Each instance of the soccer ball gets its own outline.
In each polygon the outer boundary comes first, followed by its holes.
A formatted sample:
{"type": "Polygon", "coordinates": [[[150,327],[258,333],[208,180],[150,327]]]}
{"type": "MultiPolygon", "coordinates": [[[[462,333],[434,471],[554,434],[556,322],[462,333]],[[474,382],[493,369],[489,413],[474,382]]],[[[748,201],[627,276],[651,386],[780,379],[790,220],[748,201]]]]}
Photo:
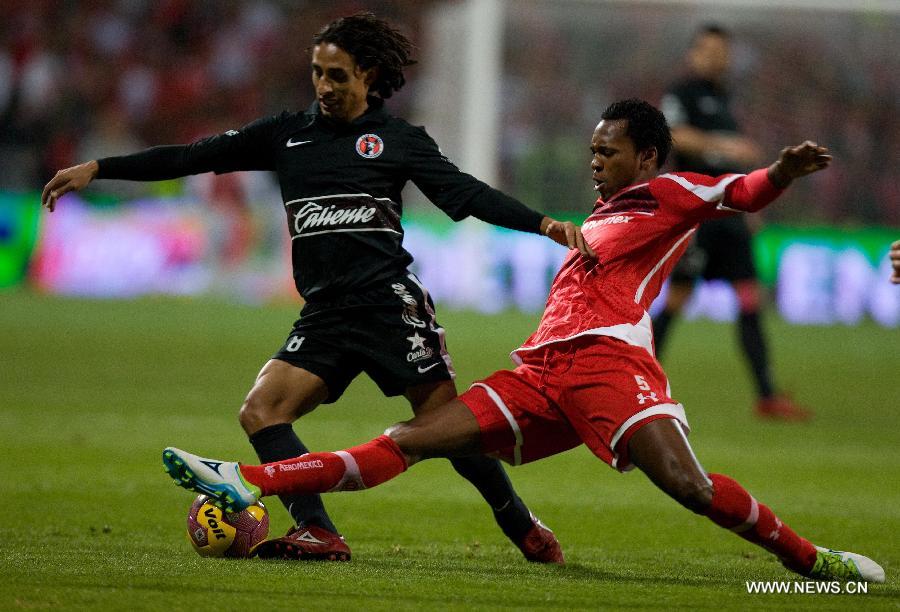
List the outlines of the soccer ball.
{"type": "Polygon", "coordinates": [[[253,547],[264,540],[268,534],[269,522],[268,512],[263,503],[258,501],[241,512],[227,513],[210,502],[210,497],[200,494],[193,502],[187,517],[187,535],[195,551],[202,557],[220,557],[243,558],[249,557],[253,547]]]}

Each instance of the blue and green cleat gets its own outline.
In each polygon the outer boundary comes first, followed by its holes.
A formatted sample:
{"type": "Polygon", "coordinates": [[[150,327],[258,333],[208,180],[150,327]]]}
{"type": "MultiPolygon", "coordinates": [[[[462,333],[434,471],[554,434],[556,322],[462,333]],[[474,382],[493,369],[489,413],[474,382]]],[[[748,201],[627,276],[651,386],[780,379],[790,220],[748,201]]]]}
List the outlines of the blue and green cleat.
{"type": "Polygon", "coordinates": [[[885,582],[885,573],[881,566],[869,558],[855,553],[833,550],[817,546],[817,557],[812,569],[808,572],[808,577],[818,580],[850,582],[854,581],[880,583],[885,582]]]}
{"type": "Polygon", "coordinates": [[[162,456],[165,470],[174,480],[175,484],[187,489],[209,496],[212,503],[229,513],[240,512],[258,500],[262,491],[259,488],[245,480],[241,473],[237,462],[228,462],[203,458],[173,447],[164,449],[162,456]]]}

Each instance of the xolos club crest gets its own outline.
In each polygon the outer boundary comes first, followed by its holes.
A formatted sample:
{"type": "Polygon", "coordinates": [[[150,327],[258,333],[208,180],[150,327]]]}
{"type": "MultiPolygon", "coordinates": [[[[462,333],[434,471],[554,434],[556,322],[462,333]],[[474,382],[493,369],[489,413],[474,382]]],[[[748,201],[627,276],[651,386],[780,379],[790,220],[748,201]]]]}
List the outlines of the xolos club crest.
{"type": "Polygon", "coordinates": [[[384,146],[383,140],[378,135],[369,133],[361,136],[357,139],[355,147],[358,154],[363,157],[369,159],[373,159],[378,157],[383,152],[384,146]]]}

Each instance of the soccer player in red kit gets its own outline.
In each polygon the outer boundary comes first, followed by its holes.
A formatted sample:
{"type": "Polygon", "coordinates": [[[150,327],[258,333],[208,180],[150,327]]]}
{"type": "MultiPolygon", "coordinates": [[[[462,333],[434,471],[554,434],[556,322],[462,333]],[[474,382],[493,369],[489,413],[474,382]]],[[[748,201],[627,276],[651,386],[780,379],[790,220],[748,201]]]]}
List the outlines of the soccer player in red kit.
{"type": "Polygon", "coordinates": [[[642,100],[624,100],[607,108],[591,139],[593,181],[601,197],[581,228],[596,258],[572,252],[555,278],[539,329],[512,355],[518,367],[497,372],[478,382],[455,400],[388,429],[386,434],[360,446],[333,453],[312,453],[290,460],[257,466],[210,460],[171,447],[162,452],[166,470],[181,486],[213,496],[226,509],[240,509],[264,495],[368,489],[396,476],[421,459],[482,453],[494,454],[514,464],[530,462],[585,444],[596,456],[622,472],[637,466],[653,483],[685,507],[777,555],[786,567],[808,578],[883,582],[884,570],[863,555],[819,548],[800,536],[729,476],[704,471],[685,437],[689,429],[683,406],[671,397],[667,378],[655,357],[649,307],[701,221],[735,213],[757,211],[773,201],[792,180],[826,168],[831,160],[825,148],[810,142],[784,149],[772,166],[749,173],[712,177],[691,173],[657,174],[671,148],[671,134],[662,112],[642,100]]]}

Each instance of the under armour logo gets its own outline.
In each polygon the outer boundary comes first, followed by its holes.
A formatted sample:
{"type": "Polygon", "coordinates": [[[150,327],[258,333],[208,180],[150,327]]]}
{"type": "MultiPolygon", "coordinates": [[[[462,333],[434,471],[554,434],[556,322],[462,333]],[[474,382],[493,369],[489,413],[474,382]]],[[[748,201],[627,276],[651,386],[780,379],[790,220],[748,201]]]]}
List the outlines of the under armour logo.
{"type": "Polygon", "coordinates": [[[639,401],[639,404],[642,405],[648,401],[659,402],[655,392],[651,392],[646,395],[642,393],[637,394],[636,397],[639,401]]]}
{"type": "Polygon", "coordinates": [[[210,461],[206,461],[204,460],[200,462],[208,467],[221,476],[219,469],[223,462],[210,461]]]}
{"type": "Polygon", "coordinates": [[[265,474],[269,477],[274,477],[276,469],[271,465],[266,465],[264,469],[265,474]]]}
{"type": "Polygon", "coordinates": [[[780,529],[783,525],[782,521],[777,517],[775,517],[775,521],[776,525],[774,529],[768,534],[768,538],[774,541],[778,539],[780,535],[780,529]]]}

